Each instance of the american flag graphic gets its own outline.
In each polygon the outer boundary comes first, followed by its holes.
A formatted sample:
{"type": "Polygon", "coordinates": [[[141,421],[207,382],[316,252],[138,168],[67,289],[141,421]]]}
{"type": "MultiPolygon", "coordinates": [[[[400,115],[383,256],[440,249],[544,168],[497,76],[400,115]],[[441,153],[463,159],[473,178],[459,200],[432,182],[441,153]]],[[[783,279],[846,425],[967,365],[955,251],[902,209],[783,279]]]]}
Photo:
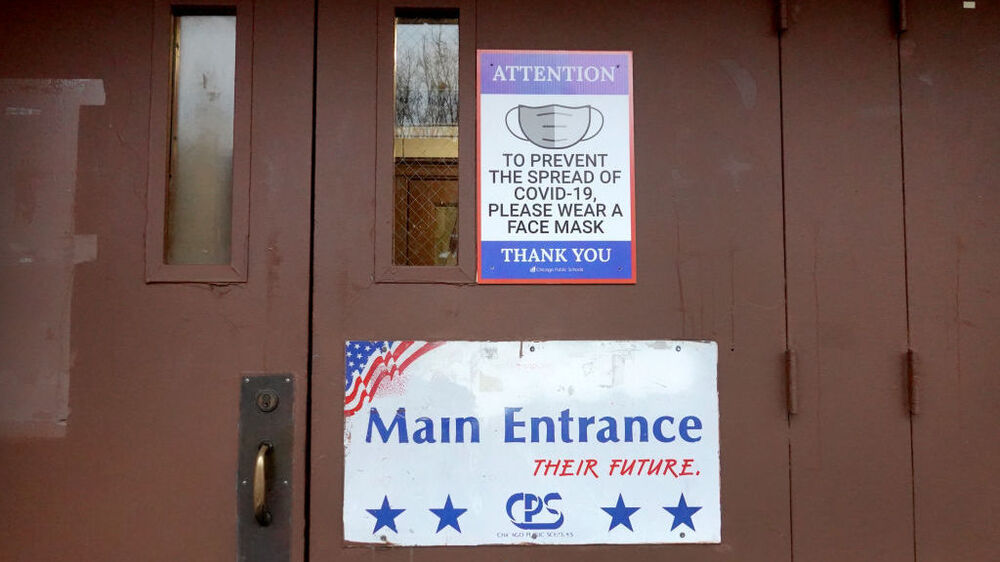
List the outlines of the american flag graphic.
{"type": "Polygon", "coordinates": [[[441,345],[444,342],[392,341],[351,341],[345,343],[345,371],[346,377],[344,413],[349,417],[358,411],[374,397],[380,383],[386,378],[392,379],[401,374],[415,360],[432,349],[441,345]]]}

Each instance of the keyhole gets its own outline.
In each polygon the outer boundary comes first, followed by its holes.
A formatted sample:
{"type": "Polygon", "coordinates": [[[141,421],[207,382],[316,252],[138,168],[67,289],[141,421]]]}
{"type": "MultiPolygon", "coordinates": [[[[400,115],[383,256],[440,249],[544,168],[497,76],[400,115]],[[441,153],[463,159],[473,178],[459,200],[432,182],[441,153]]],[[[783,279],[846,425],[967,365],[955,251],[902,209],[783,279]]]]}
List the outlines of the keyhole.
{"type": "Polygon", "coordinates": [[[267,389],[266,390],[262,390],[257,394],[256,403],[259,409],[263,412],[271,412],[277,407],[278,401],[278,396],[273,390],[267,389]]]}

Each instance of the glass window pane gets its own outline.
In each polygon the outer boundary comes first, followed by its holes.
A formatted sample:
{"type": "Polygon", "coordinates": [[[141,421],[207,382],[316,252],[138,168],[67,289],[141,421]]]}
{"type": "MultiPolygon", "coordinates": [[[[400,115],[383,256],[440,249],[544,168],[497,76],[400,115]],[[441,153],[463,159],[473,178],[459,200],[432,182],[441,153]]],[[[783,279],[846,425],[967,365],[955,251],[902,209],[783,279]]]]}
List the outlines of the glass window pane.
{"type": "Polygon", "coordinates": [[[169,264],[226,264],[231,262],[232,186],[235,83],[236,16],[232,15],[182,15],[174,17],[173,90],[173,110],[171,130],[170,173],[166,208],[165,261],[169,264]]]}
{"type": "Polygon", "coordinates": [[[458,126],[459,104],[458,77],[458,12],[435,11],[427,13],[397,13],[395,28],[394,106],[395,112],[394,150],[395,170],[393,261],[395,265],[456,265],[458,242],[458,126]]]}

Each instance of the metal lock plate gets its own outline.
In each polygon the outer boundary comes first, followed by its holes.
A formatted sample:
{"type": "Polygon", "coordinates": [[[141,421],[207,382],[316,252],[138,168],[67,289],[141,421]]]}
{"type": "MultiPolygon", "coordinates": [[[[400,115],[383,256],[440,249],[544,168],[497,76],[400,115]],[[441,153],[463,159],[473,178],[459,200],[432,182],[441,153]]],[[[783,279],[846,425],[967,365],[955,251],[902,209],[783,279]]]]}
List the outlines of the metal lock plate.
{"type": "Polygon", "coordinates": [[[291,374],[245,375],[241,378],[238,464],[236,488],[237,495],[238,547],[238,560],[249,562],[281,562],[290,560],[292,508],[293,408],[293,378],[291,374]],[[267,456],[266,499],[269,514],[268,525],[262,525],[255,516],[253,491],[255,463],[261,444],[267,442],[271,447],[267,456]]]}

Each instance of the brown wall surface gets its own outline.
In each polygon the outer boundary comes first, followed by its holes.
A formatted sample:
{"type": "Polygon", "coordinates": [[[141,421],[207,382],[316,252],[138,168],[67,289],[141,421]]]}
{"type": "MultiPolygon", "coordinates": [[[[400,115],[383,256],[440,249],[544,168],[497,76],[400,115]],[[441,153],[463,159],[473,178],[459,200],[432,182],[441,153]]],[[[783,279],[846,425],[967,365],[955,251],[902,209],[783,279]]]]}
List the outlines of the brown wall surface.
{"type": "Polygon", "coordinates": [[[782,36],[782,100],[784,147],[789,348],[796,353],[800,413],[791,417],[791,481],[794,555],[796,559],[913,560],[910,430],[902,366],[907,343],[902,183],[896,41],[891,13],[876,2],[797,2],[790,29],[782,36]]]}
{"type": "Polygon", "coordinates": [[[1000,493],[994,476],[1000,463],[1000,377],[996,376],[1000,357],[1000,179],[1000,113],[996,108],[1000,93],[1000,74],[996,68],[1000,53],[1000,6],[979,2],[976,9],[949,9],[935,1],[911,2],[910,28],[900,40],[909,301],[910,345],[915,353],[919,411],[913,418],[913,454],[916,560],[988,560],[1000,557],[1000,522],[996,516],[1000,493]]]}

